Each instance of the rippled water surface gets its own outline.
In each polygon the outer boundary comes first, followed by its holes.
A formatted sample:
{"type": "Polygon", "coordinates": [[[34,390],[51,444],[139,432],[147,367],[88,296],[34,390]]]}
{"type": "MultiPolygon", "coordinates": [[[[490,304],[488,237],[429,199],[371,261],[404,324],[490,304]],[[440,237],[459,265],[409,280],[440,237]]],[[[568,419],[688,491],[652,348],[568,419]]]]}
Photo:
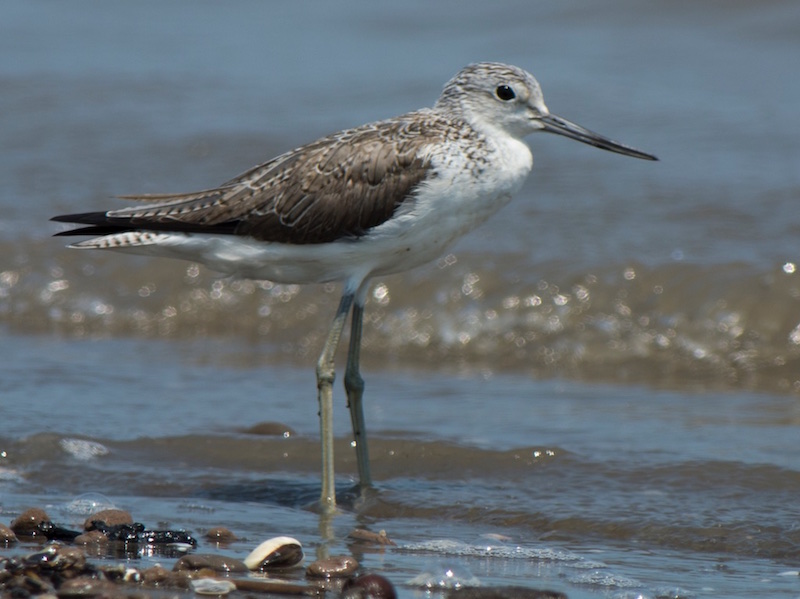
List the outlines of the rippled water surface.
{"type": "MultiPolygon", "coordinates": [[[[420,596],[419,584],[452,569],[485,585],[513,584],[559,590],[573,598],[800,596],[798,429],[800,425],[800,178],[794,59],[800,46],[797,3],[636,3],[620,0],[595,7],[576,2],[420,3],[376,7],[353,3],[274,6],[260,3],[126,4],[7,2],[0,28],[0,133],[4,150],[0,165],[0,375],[3,385],[0,433],[0,517],[5,524],[28,505],[43,506],[65,526],[83,522],[73,500],[88,495],[132,511],[136,520],[202,531],[225,524],[243,539],[224,551],[241,558],[267,535],[292,534],[305,544],[308,556],[356,552],[365,569],[386,572],[405,597],[420,596]],[[309,508],[319,491],[314,363],[339,298],[337,286],[302,287],[225,279],[193,264],[66,250],[51,215],[122,205],[115,194],[206,189],[280,152],[330,132],[434,103],[443,83],[466,62],[501,59],[536,73],[552,112],[659,156],[658,164],[631,160],[551,136],[531,136],[535,171],[514,202],[428,267],[375,282],[366,310],[364,362],[367,417],[377,495],[325,523],[309,508]],[[361,553],[345,537],[355,526],[387,531],[398,546],[361,553]],[[292,434],[256,435],[247,430],[262,421],[292,434]]],[[[343,493],[356,477],[344,397],[336,388],[337,481],[343,493]]],[[[143,554],[140,566],[160,560],[143,554]]]]}

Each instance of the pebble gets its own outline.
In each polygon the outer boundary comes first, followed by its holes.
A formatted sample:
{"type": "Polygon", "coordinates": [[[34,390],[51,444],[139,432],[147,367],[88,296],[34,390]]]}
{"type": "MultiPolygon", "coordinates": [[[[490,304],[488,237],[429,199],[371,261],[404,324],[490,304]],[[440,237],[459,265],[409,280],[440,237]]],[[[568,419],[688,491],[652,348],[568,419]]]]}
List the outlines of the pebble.
{"type": "Polygon", "coordinates": [[[275,569],[292,567],[300,563],[304,556],[300,542],[292,537],[281,536],[266,540],[253,550],[244,560],[245,565],[251,570],[275,569]]]}
{"type": "Polygon", "coordinates": [[[308,577],[323,578],[340,578],[352,576],[356,572],[359,567],[358,561],[350,555],[342,555],[340,556],[333,556],[312,562],[307,568],[306,573],[308,577]]]}
{"type": "Polygon", "coordinates": [[[142,582],[147,586],[156,586],[162,588],[189,588],[190,580],[187,571],[173,572],[159,565],[155,565],[140,572],[142,582]]]}
{"type": "Polygon", "coordinates": [[[130,513],[124,510],[118,509],[104,509],[89,516],[84,523],[84,530],[88,531],[95,530],[94,521],[104,522],[107,526],[132,525],[134,521],[130,513]]]}
{"type": "MultiPolygon", "coordinates": [[[[174,572],[158,566],[140,570],[117,563],[108,566],[105,559],[96,562],[87,560],[86,552],[103,558],[116,557],[108,554],[109,538],[99,530],[90,530],[75,538],[74,544],[62,541],[49,543],[26,556],[0,557],[0,596],[46,596],[51,598],[147,596],[148,588],[164,594],[170,589],[189,590],[199,595],[225,596],[233,592],[320,597],[336,590],[328,585],[341,585],[341,579],[351,576],[359,569],[358,561],[350,555],[334,556],[311,563],[306,570],[308,581],[304,584],[253,578],[220,578],[220,574],[294,567],[304,559],[301,543],[292,537],[276,537],[263,542],[243,561],[223,555],[209,554],[185,554],[176,563],[174,572]]],[[[443,588],[444,599],[566,599],[564,593],[511,586],[483,588],[443,588]]],[[[347,579],[340,594],[343,599],[396,599],[396,590],[387,578],[377,574],[368,574],[347,579]]],[[[55,527],[44,510],[32,507],[19,515],[9,526],[0,525],[0,544],[14,542],[17,536],[43,536],[46,526],[55,527]]],[[[131,527],[136,523],[127,511],[112,509],[98,512],[87,518],[86,528],[96,521],[131,527]]],[[[395,545],[383,530],[378,533],[356,528],[349,536],[356,541],[381,545],[395,545]]],[[[235,540],[235,536],[226,527],[214,527],[205,534],[208,541],[235,540]]],[[[171,543],[187,535],[173,531],[150,531],[150,535],[171,543]]]]}
{"type": "Polygon", "coordinates": [[[12,521],[10,528],[17,536],[43,536],[38,526],[43,522],[49,522],[50,518],[44,510],[40,508],[29,508],[20,514],[17,518],[12,521]]]}
{"type": "Polygon", "coordinates": [[[72,546],[58,546],[56,550],[56,555],[55,564],[59,570],[84,570],[87,564],[86,559],[86,555],[80,548],[72,546]]]}
{"type": "Polygon", "coordinates": [[[28,555],[21,559],[21,564],[26,568],[49,574],[56,572],[75,575],[86,570],[86,556],[79,548],[70,546],[65,546],[57,544],[51,544],[44,547],[39,551],[28,555]]]}
{"type": "Polygon", "coordinates": [[[8,544],[13,543],[18,541],[17,537],[13,530],[4,524],[0,523],[0,544],[8,544]]]}
{"type": "Polygon", "coordinates": [[[343,586],[341,596],[345,599],[397,599],[396,590],[390,581],[384,576],[377,574],[365,574],[348,580],[343,586]]]}
{"type": "Polygon", "coordinates": [[[210,541],[222,544],[226,544],[231,543],[237,540],[235,534],[225,527],[220,526],[209,529],[205,534],[205,538],[210,541]]]}
{"type": "Polygon", "coordinates": [[[207,569],[216,572],[249,572],[248,567],[240,560],[226,556],[210,554],[197,553],[182,556],[175,564],[173,568],[174,571],[195,571],[203,569],[207,569]]]}

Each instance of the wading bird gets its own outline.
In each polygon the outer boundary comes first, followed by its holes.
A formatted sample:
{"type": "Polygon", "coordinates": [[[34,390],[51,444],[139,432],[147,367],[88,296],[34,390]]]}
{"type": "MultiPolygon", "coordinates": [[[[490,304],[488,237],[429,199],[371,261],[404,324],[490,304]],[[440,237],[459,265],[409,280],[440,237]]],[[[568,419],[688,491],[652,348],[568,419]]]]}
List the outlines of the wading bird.
{"type": "Polygon", "coordinates": [[[371,278],[408,270],[436,259],[450,245],[508,203],[532,169],[532,154],[522,138],[539,131],[559,134],[615,153],[655,161],[654,156],[611,140],[550,113],[536,79],[523,69],[499,63],[484,62],[467,66],[446,84],[435,106],[330,135],[276,157],[215,188],[191,193],[124,196],[141,204],[123,209],[56,216],[53,220],[84,225],[57,235],[93,235],[69,247],[84,249],[102,249],[183,259],[205,264],[210,269],[239,277],[297,284],[337,281],[343,283],[342,297],[316,367],[322,447],[322,509],[332,511],[335,505],[332,413],[332,386],[334,379],[334,356],[348,315],[352,308],[351,329],[344,384],[351,414],[361,487],[372,486],[362,402],[364,383],[358,370],[363,312],[371,278]]]}

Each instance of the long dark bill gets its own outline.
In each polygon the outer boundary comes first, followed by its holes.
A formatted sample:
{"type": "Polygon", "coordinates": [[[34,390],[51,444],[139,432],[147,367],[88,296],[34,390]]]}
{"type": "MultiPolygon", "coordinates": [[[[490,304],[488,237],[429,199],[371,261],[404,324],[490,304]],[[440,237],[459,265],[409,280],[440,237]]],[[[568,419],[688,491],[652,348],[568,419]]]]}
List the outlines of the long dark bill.
{"type": "Polygon", "coordinates": [[[609,139],[560,117],[551,114],[540,117],[544,131],[564,136],[602,149],[632,157],[648,160],[659,160],[656,156],[641,151],[609,139]]]}

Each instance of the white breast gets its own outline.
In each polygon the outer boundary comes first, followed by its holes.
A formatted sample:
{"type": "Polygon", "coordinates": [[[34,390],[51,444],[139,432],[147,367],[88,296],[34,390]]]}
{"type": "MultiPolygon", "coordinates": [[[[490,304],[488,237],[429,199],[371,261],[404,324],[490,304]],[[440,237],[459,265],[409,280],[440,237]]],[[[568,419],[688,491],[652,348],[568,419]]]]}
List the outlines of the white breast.
{"type": "Polygon", "coordinates": [[[414,201],[406,203],[390,221],[371,231],[361,242],[373,245],[389,255],[373,274],[387,274],[403,271],[436,259],[453,242],[482,223],[493,214],[508,203],[524,182],[532,167],[532,155],[526,143],[510,137],[503,137],[489,143],[490,151],[486,153],[481,152],[482,160],[472,160],[467,150],[432,155],[431,159],[436,175],[421,186],[414,201]]]}

